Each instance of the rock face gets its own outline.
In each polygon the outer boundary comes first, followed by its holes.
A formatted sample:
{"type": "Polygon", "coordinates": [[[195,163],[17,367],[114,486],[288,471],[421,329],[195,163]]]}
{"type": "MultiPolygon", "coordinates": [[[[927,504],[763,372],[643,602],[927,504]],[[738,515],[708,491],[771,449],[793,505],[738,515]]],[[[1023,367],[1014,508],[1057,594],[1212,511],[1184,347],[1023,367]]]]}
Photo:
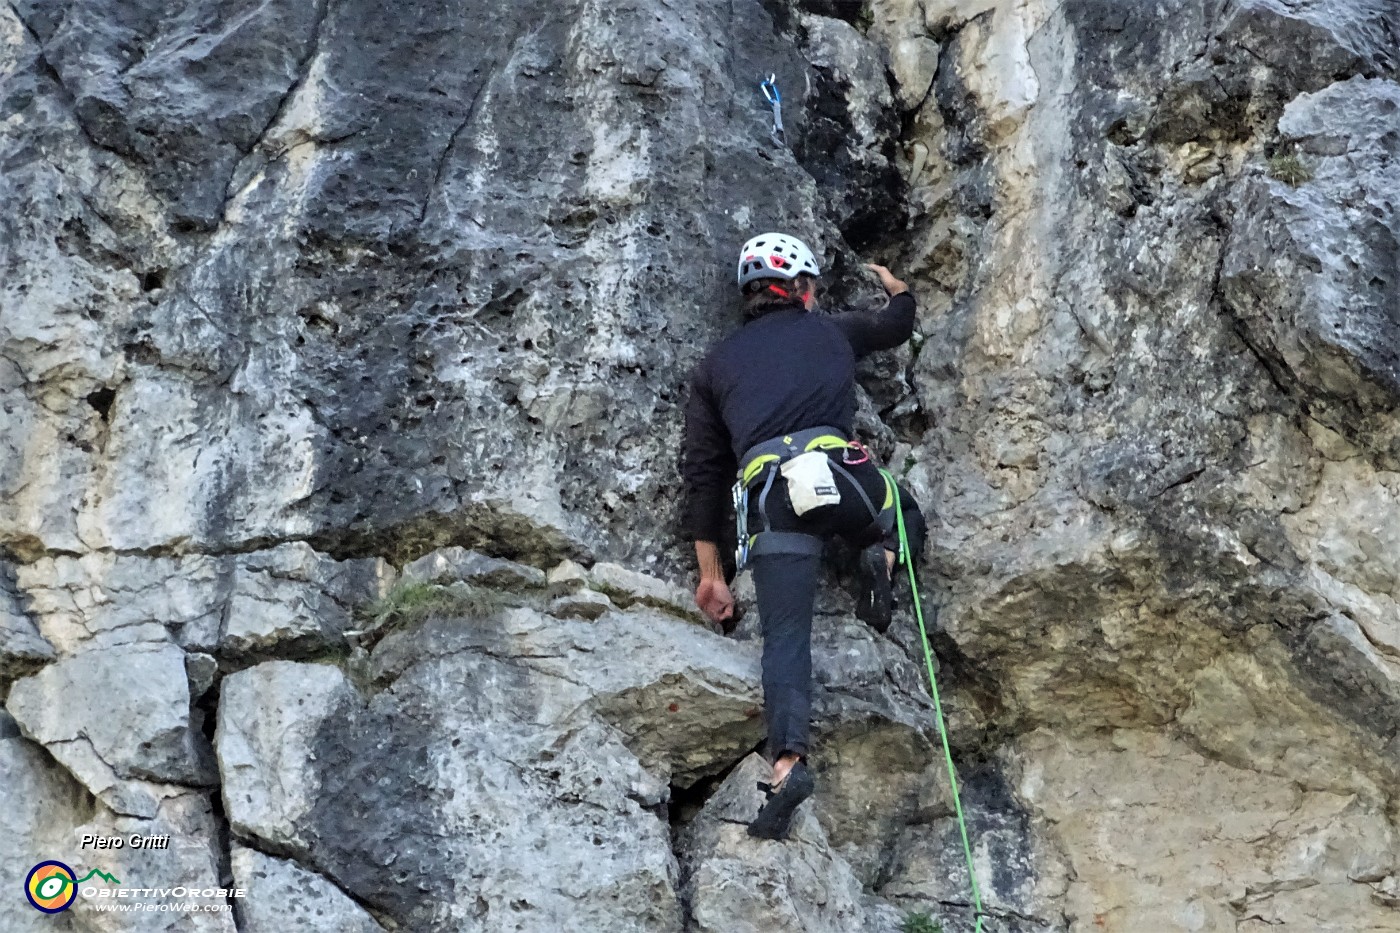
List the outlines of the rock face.
{"type": "Polygon", "coordinates": [[[1274,376],[1325,425],[1364,446],[1388,472],[1400,467],[1400,441],[1392,415],[1400,388],[1400,276],[1395,275],[1395,245],[1400,239],[1400,218],[1394,209],[1393,193],[1400,180],[1400,117],[1400,86],[1394,81],[1356,76],[1290,100],[1278,122],[1281,144],[1297,152],[1311,178],[1296,188],[1274,179],[1254,177],[1238,191],[1237,224],[1222,266],[1222,296],[1241,323],[1243,336],[1274,376]]]}
{"type": "Polygon", "coordinates": [[[771,769],[756,754],[743,760],[685,829],[678,845],[692,919],[691,929],[704,932],[732,930],[754,933],[764,930],[800,931],[895,930],[899,927],[889,922],[892,911],[866,910],[862,886],[849,865],[833,852],[809,804],[799,809],[787,844],[756,841],[747,836],[746,825],[756,816],[762,801],[755,782],[767,778],[771,769]]]}
{"type": "MultiPolygon", "coordinates": [[[[182,888],[202,891],[220,887],[217,819],[208,794],[176,790],[161,801],[156,812],[137,818],[116,814],[67,774],[36,745],[0,727],[0,776],[6,793],[21,805],[6,808],[3,826],[6,842],[0,849],[0,879],[17,898],[32,867],[39,861],[58,860],[79,872],[76,879],[84,879],[93,868],[110,876],[89,879],[82,887],[114,893],[123,888],[182,888]],[[165,839],[161,849],[126,846],[96,852],[86,837],[118,838],[126,842],[133,836],[165,839]]],[[[6,912],[6,929],[21,933],[51,931],[56,921],[70,929],[108,933],[137,930],[236,933],[231,915],[194,909],[210,901],[170,894],[144,899],[147,904],[168,906],[139,913],[99,911],[103,900],[95,896],[79,895],[67,912],[52,917],[15,902],[6,912]]]]}
{"type": "Polygon", "coordinates": [[[130,788],[126,781],[133,779],[173,783],[214,784],[213,770],[201,763],[190,716],[191,706],[183,653],[176,645],[164,644],[127,649],[113,648],[91,651],[52,664],[12,686],[6,706],[27,736],[43,744],[90,789],[117,812],[152,818],[158,807],[158,795],[130,788]]]}
{"type": "Polygon", "coordinates": [[[753,656],[712,635],[708,659],[680,658],[677,635],[690,627],[647,614],[611,614],[599,620],[555,620],[527,608],[512,608],[486,618],[430,621],[418,632],[388,635],[371,659],[380,690],[362,699],[336,667],[270,661],[225,679],[217,743],[232,831],[312,864],[363,902],[407,928],[548,929],[572,921],[585,928],[631,930],[682,929],[667,823],[663,820],[668,773],[716,767],[756,740],[753,656]],[[611,653],[653,642],[651,665],[607,670],[611,653]],[[675,723],[663,749],[645,719],[658,716],[675,723]],[[635,704],[630,737],[609,721],[635,704]],[[725,740],[725,713],[741,731],[738,744],[725,740]],[[722,667],[730,667],[734,686],[719,694],[722,667]],[[694,737],[694,747],[675,742],[675,732],[694,737]]]}
{"type": "Polygon", "coordinates": [[[17,677],[41,666],[55,657],[54,649],[39,633],[31,620],[23,613],[9,581],[0,578],[0,682],[7,683],[17,677]]]}
{"type": "MultiPolygon", "coordinates": [[[[966,872],[912,618],[879,639],[852,619],[838,560],[817,606],[816,795],[789,845],[758,844],[742,833],[763,773],[756,619],[725,640],[694,614],[675,467],[687,373],[708,342],[733,327],[732,250],[758,229],[791,229],[820,253],[829,305],[878,301],[858,262],[883,261],[909,281],[921,304],[915,341],[863,363],[857,427],[935,518],[922,573],[988,930],[1400,930],[1395,789],[1400,761],[1400,6],[1384,2],[1006,0],[643,0],[395,5],[372,0],[190,2],[174,12],[145,0],[15,0],[0,9],[0,439],[0,882],[11,892],[47,857],[145,884],[246,885],[253,894],[229,912],[104,913],[86,894],[64,915],[71,929],[738,930],[972,929],[966,872]],[[84,850],[83,834],[168,835],[165,850],[84,850]],[[783,138],[756,86],[772,74],[783,94],[783,138]]],[[[54,919],[21,910],[17,930],[54,919]]]]}
{"type": "Polygon", "coordinates": [[[1019,781],[1027,800],[1055,823],[1074,871],[1066,900],[1068,913],[1114,929],[1227,929],[1289,925],[1318,930],[1395,930],[1394,910],[1374,901],[1372,885],[1395,872],[1396,838],[1384,813],[1355,796],[1305,790],[1292,781],[1256,774],[1205,759],[1172,739],[1122,730],[1108,737],[1071,741],[1036,733],[1016,753],[1026,764],[1019,781]]]}
{"type": "Polygon", "coordinates": [[[245,933],[269,933],[289,929],[303,930],[309,933],[380,933],[384,929],[357,904],[329,882],[295,862],[270,856],[235,844],[232,853],[232,872],[239,886],[246,891],[239,921],[239,930],[245,933]]]}

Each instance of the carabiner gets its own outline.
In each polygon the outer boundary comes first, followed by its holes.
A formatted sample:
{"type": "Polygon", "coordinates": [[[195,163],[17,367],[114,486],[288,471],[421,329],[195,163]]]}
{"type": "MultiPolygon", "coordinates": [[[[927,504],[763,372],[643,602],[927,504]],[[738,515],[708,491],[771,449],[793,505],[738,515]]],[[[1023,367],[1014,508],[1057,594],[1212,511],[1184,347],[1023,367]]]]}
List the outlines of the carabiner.
{"type": "Polygon", "coordinates": [[[857,440],[851,440],[842,451],[842,463],[845,465],[858,465],[868,462],[872,459],[870,452],[867,447],[857,440]],[[859,459],[850,459],[852,450],[860,452],[861,456],[859,459]]]}
{"type": "Polygon", "coordinates": [[[773,104],[781,104],[781,96],[775,82],[775,74],[770,74],[769,78],[760,83],[760,88],[768,103],[773,104]]]}
{"type": "Polygon", "coordinates": [[[736,547],[735,551],[736,569],[736,574],[742,571],[748,563],[749,551],[749,537],[747,528],[748,494],[747,488],[741,481],[735,483],[732,492],[736,521],[736,547]]]}

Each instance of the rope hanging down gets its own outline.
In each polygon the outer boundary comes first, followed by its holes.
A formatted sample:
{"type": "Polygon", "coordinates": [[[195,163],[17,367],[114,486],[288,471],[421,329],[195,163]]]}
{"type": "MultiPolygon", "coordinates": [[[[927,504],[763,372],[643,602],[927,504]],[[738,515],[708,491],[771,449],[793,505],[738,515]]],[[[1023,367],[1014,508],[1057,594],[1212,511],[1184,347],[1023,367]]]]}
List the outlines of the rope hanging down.
{"type": "Polygon", "coordinates": [[[933,656],[926,629],[912,562],[907,559],[909,551],[898,487],[889,471],[881,469],[886,481],[893,490],[895,511],[900,548],[898,560],[907,570],[913,604],[920,634],[937,722],[951,786],[954,804],[969,876],[977,933],[981,933],[984,914],[974,867],[974,861],[959,793],[959,787],[933,664],[933,656]]]}

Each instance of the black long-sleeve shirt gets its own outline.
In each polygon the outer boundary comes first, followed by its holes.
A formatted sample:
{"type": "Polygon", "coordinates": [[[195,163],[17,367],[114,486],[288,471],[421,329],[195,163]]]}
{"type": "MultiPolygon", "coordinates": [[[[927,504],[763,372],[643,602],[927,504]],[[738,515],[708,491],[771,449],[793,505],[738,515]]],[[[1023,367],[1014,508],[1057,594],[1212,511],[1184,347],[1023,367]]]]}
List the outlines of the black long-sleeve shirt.
{"type": "Polygon", "coordinates": [[[800,303],[768,311],[713,347],[693,373],[687,409],[682,474],[686,490],[685,523],[692,540],[718,542],[730,506],[728,491],[734,481],[740,455],[756,443],[815,426],[827,425],[851,434],[855,410],[855,361],[866,354],[896,346],[912,336],[916,304],[908,291],[892,297],[884,309],[826,314],[805,311],[800,303]]]}

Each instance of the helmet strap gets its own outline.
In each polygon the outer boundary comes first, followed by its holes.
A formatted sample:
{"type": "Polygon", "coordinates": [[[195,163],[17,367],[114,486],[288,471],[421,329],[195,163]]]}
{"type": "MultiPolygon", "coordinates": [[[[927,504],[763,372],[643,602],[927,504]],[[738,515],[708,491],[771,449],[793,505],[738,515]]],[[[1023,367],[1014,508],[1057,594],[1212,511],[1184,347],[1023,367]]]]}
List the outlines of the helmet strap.
{"type": "Polygon", "coordinates": [[[770,284],[766,287],[774,293],[783,298],[788,298],[792,296],[787,290],[775,284],[770,284]]]}

